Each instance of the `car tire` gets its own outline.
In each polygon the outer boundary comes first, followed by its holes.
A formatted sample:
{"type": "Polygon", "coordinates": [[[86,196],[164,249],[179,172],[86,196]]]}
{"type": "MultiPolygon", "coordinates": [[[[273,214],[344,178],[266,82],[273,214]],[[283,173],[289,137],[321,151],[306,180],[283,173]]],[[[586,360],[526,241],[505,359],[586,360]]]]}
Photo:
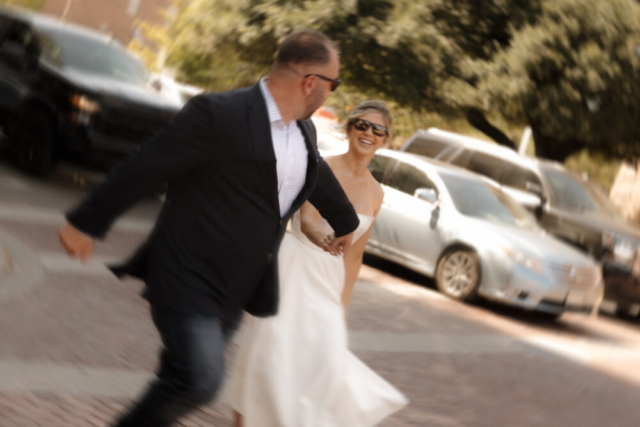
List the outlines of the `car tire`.
{"type": "Polygon", "coordinates": [[[477,299],[481,276],[480,262],[477,254],[470,250],[466,249],[457,249],[442,256],[438,263],[436,277],[436,283],[439,290],[444,294],[455,299],[467,302],[471,302],[477,299]]]}
{"type": "Polygon", "coordinates": [[[636,313],[633,310],[633,305],[631,304],[618,303],[616,306],[615,313],[616,317],[629,320],[637,317],[636,313]]]}
{"type": "Polygon", "coordinates": [[[23,114],[13,139],[13,144],[15,148],[17,160],[19,167],[29,174],[37,176],[44,176],[51,172],[55,165],[54,140],[54,124],[50,115],[45,111],[39,108],[35,108],[27,111],[23,114]]]}
{"type": "Polygon", "coordinates": [[[534,311],[534,316],[543,321],[550,322],[554,322],[560,319],[564,312],[554,313],[539,311],[534,311]]]}

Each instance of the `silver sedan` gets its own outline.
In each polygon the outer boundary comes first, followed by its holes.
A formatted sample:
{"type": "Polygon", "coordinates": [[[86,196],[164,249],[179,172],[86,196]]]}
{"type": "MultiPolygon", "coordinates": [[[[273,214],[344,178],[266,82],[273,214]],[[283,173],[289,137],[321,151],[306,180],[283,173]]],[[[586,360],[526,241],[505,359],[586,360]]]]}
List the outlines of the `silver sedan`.
{"type": "Polygon", "coordinates": [[[470,302],[479,296],[509,304],[558,316],[566,310],[596,310],[602,300],[603,290],[601,268],[592,258],[547,234],[537,226],[535,218],[491,181],[470,172],[415,155],[380,149],[368,168],[384,187],[385,195],[383,206],[374,225],[367,248],[368,252],[396,262],[435,279],[439,290],[448,296],[470,302]]]}

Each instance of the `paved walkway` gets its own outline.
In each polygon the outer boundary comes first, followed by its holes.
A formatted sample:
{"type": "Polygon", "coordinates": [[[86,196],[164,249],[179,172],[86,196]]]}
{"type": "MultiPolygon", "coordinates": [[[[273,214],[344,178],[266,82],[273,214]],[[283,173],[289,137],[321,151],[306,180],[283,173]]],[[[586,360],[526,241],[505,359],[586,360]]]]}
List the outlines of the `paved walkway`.
{"type": "MultiPolygon", "coordinates": [[[[636,325],[622,323],[610,318],[591,319],[583,315],[567,315],[557,326],[511,310],[491,307],[473,307],[453,302],[429,288],[428,280],[392,267],[374,260],[376,268],[364,266],[356,289],[349,318],[351,347],[363,361],[401,389],[411,399],[412,405],[382,423],[384,427],[415,426],[580,426],[640,426],[640,368],[640,335],[636,325]]],[[[57,242],[56,229],[62,218],[57,211],[0,205],[0,248],[8,249],[9,263],[4,262],[0,281],[0,427],[103,426],[135,398],[152,375],[159,342],[147,312],[147,304],[138,295],[142,286],[136,281],[120,282],[111,276],[102,264],[132,250],[143,240],[150,223],[129,220],[121,221],[106,242],[100,244],[92,262],[85,266],[66,257],[57,242]]],[[[224,391],[219,402],[201,410],[183,422],[183,426],[230,426],[224,391]]],[[[228,350],[228,362],[232,364],[234,344],[228,350]]]]}

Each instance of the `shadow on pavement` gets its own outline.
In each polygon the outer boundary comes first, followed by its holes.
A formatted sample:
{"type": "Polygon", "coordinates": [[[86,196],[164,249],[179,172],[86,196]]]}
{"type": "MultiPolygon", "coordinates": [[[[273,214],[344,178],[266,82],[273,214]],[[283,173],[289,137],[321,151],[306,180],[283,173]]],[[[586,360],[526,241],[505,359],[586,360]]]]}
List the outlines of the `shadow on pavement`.
{"type": "MultiPolygon", "coordinates": [[[[615,338],[591,329],[587,326],[572,322],[566,322],[561,318],[555,318],[544,313],[534,312],[516,307],[509,306],[488,300],[480,299],[472,306],[509,319],[523,325],[532,325],[550,331],[561,332],[605,342],[620,342],[615,338]]],[[[364,263],[369,266],[383,271],[408,282],[437,291],[437,287],[433,279],[390,261],[371,254],[365,254],[364,263]]],[[[638,324],[638,318],[621,319],[610,314],[603,313],[599,315],[610,319],[634,324],[638,324]]]]}
{"type": "Polygon", "coordinates": [[[385,333],[405,334],[423,345],[424,350],[404,351],[390,348],[387,352],[358,351],[357,355],[367,364],[403,391],[411,401],[410,406],[382,423],[382,427],[419,426],[461,426],[484,427],[507,426],[532,427],[546,426],[591,427],[601,426],[630,427],[640,425],[640,414],[637,410],[637,400],[640,396],[640,376],[637,372],[639,358],[631,354],[634,347],[594,330],[562,320],[553,322],[524,311],[483,301],[468,311],[459,303],[437,297],[431,292],[421,292],[419,288],[433,288],[433,282],[386,261],[367,256],[366,264],[411,283],[406,286],[387,277],[375,278],[376,286],[367,286],[368,278],[361,282],[358,298],[353,300],[349,320],[351,330],[385,333]],[[506,326],[494,316],[485,316],[484,310],[518,323],[537,326],[541,329],[506,326]],[[585,346],[591,349],[593,344],[601,350],[591,353],[585,346]],[[555,332],[561,332],[565,339],[557,340],[555,332]],[[512,344],[500,346],[501,338],[512,344]],[[496,348],[486,345],[496,339],[496,348]],[[419,285],[413,293],[411,284],[419,285]],[[596,341],[605,342],[600,347],[596,341]]]}

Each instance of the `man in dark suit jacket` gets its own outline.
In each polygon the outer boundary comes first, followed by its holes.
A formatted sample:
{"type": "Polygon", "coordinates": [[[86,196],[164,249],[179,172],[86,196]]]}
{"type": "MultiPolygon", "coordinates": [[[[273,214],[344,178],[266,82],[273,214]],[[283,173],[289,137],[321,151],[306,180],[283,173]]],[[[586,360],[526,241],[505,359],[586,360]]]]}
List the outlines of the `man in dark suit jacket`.
{"type": "Polygon", "coordinates": [[[359,222],[356,214],[334,175],[317,151],[315,128],[308,119],[340,82],[338,53],[331,41],[322,34],[311,30],[303,30],[285,38],[278,51],[278,57],[269,76],[253,87],[227,93],[197,96],[189,102],[164,131],[123,162],[80,206],[67,214],[68,224],[60,230],[60,239],[70,255],[86,260],[92,251],[94,239],[103,237],[114,220],[139,199],[168,182],[166,201],[148,240],[126,264],[112,269],[118,275],[126,274],[142,278],[147,285],[145,295],[150,302],[152,317],[164,344],[158,376],[137,406],[120,420],[119,426],[169,426],[186,413],[213,398],[221,382],[225,336],[236,327],[243,309],[256,316],[276,315],[278,302],[277,251],[289,218],[308,199],[329,222],[337,236],[326,249],[335,253],[346,249],[359,222]],[[291,153],[297,154],[295,165],[291,153]]]}

